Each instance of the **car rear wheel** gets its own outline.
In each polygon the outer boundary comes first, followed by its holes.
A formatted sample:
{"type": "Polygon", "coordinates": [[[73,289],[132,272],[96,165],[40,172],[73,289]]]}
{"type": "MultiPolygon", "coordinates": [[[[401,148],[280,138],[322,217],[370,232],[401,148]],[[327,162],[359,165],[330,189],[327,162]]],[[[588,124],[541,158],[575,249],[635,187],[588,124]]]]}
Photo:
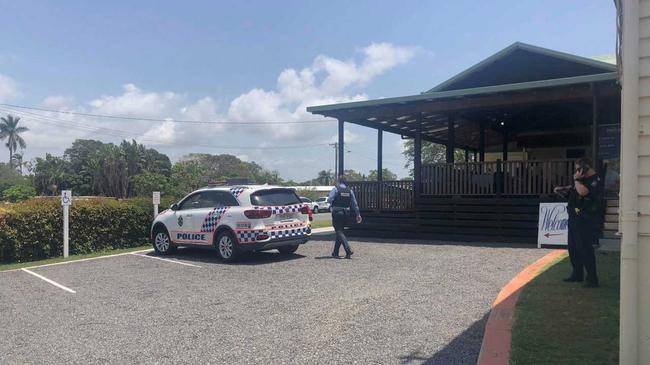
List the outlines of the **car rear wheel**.
{"type": "Polygon", "coordinates": [[[287,246],[279,247],[278,250],[281,254],[290,254],[294,253],[298,249],[299,245],[290,245],[292,246],[287,246]]]}
{"type": "Polygon", "coordinates": [[[153,237],[153,247],[156,254],[163,255],[170,254],[176,250],[176,246],[173,246],[169,235],[166,229],[161,227],[159,227],[154,230],[153,237]]]}
{"type": "Polygon", "coordinates": [[[227,231],[223,231],[217,236],[216,245],[217,250],[218,254],[222,261],[227,262],[232,262],[237,258],[238,254],[238,250],[237,243],[234,237],[231,233],[227,231]]]}

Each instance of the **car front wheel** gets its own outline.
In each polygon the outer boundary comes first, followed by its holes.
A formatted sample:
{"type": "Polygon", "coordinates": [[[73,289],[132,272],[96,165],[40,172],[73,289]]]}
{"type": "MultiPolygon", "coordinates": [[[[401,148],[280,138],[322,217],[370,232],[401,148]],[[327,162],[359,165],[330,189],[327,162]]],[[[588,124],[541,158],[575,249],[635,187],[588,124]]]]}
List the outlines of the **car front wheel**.
{"type": "Polygon", "coordinates": [[[318,206],[314,206],[313,209],[313,213],[316,214],[319,212],[318,206]]]}
{"type": "Polygon", "coordinates": [[[231,233],[226,231],[222,231],[217,237],[216,246],[218,254],[222,261],[227,262],[232,262],[237,258],[238,254],[237,242],[231,233]]]}
{"type": "Polygon", "coordinates": [[[177,247],[173,246],[167,230],[161,227],[155,229],[153,236],[153,246],[155,253],[161,255],[165,255],[174,252],[177,247]]]}

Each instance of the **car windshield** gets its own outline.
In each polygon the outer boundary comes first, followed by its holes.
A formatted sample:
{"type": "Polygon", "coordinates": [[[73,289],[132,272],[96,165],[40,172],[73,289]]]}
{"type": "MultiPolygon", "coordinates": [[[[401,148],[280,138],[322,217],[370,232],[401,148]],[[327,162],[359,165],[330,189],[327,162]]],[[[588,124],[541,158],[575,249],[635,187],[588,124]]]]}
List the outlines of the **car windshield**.
{"type": "Polygon", "coordinates": [[[268,190],[262,190],[251,194],[250,198],[253,205],[258,206],[279,206],[284,205],[297,204],[301,202],[299,198],[293,190],[287,189],[270,189],[268,190]]]}

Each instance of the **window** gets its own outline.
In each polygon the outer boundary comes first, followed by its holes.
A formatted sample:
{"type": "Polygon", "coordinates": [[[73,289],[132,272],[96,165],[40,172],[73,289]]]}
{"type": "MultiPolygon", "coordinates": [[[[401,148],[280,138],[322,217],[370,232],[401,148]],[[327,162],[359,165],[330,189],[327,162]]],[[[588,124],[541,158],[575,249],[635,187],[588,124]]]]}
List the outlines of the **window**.
{"type": "Polygon", "coordinates": [[[206,208],[212,208],[220,206],[237,206],[239,205],[236,199],[229,193],[217,191],[203,191],[190,196],[180,203],[179,210],[197,209],[206,208]]]}
{"type": "Polygon", "coordinates": [[[179,208],[179,210],[198,209],[200,206],[201,193],[197,193],[190,196],[180,203],[179,208]]]}
{"type": "Polygon", "coordinates": [[[301,202],[308,203],[312,201],[310,199],[305,197],[302,197],[300,198],[301,202]]]}
{"type": "Polygon", "coordinates": [[[328,199],[324,197],[320,197],[322,198],[319,198],[315,201],[318,202],[324,202],[328,199]]]}
{"type": "Polygon", "coordinates": [[[239,205],[236,199],[229,193],[217,191],[206,191],[201,194],[200,205],[201,208],[212,208],[222,206],[237,206],[239,205]]]}
{"type": "Polygon", "coordinates": [[[265,190],[258,191],[252,194],[250,199],[252,204],[258,206],[278,206],[294,204],[298,204],[301,202],[299,198],[293,190],[287,189],[271,189],[265,190]]]}

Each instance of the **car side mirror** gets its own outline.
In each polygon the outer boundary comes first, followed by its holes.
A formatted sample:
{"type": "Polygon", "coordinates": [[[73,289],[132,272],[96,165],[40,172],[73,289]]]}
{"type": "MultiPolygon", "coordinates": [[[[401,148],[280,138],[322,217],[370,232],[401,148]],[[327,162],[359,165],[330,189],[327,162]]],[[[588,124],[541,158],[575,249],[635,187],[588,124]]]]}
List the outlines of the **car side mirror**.
{"type": "Polygon", "coordinates": [[[179,204],[175,203],[170,206],[170,210],[174,211],[178,210],[178,205],[179,204]]]}

